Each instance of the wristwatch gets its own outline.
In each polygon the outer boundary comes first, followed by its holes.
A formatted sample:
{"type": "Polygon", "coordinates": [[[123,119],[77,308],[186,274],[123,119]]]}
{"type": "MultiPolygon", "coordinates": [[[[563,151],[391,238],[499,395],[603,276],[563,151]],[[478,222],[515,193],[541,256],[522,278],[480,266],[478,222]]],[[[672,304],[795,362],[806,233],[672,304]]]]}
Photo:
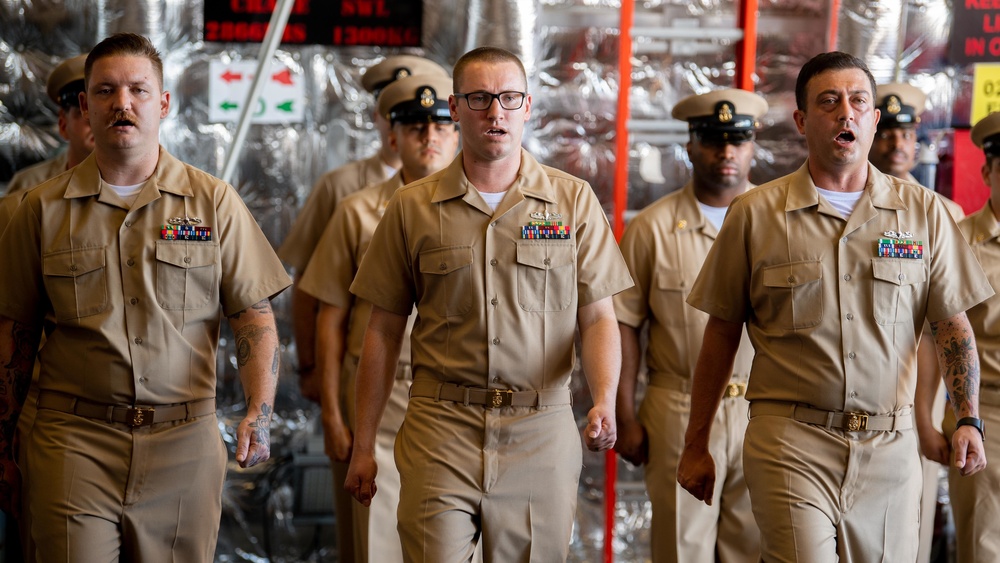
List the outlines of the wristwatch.
{"type": "Polygon", "coordinates": [[[956,424],[956,428],[963,426],[971,426],[977,429],[980,433],[984,442],[985,440],[985,427],[984,422],[981,418],[971,417],[965,417],[958,420],[956,424]]]}

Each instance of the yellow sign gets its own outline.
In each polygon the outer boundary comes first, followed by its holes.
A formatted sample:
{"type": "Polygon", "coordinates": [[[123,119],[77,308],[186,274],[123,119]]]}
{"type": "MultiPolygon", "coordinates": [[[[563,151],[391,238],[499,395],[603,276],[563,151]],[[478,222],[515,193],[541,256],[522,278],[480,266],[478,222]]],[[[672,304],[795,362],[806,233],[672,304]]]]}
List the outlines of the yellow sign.
{"type": "Polygon", "coordinates": [[[970,126],[974,124],[991,113],[1000,111],[1000,64],[990,63],[975,64],[970,126]]]}

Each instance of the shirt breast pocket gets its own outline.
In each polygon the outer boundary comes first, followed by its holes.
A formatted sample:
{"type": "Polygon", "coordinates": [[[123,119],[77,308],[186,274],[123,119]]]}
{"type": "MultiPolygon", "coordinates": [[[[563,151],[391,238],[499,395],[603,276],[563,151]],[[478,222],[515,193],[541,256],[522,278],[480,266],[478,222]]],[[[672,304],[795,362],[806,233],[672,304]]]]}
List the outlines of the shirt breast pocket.
{"type": "Polygon", "coordinates": [[[160,307],[166,310],[187,310],[203,308],[210,305],[219,306],[218,292],[217,265],[219,258],[219,248],[217,244],[209,242],[157,241],[156,250],[156,298],[160,307]]]}
{"type": "Polygon", "coordinates": [[[562,244],[530,242],[518,242],[517,247],[517,285],[519,306],[525,311],[540,312],[565,310],[573,303],[575,291],[575,247],[572,243],[562,244]]]}
{"type": "Polygon", "coordinates": [[[665,269],[655,272],[654,288],[650,293],[650,305],[660,322],[667,326],[686,326],[686,298],[690,290],[692,283],[684,279],[683,272],[679,270],[671,270],[665,269]]]}
{"type": "Polygon", "coordinates": [[[873,258],[873,309],[876,322],[882,326],[913,321],[913,304],[919,296],[915,293],[927,279],[927,270],[922,260],[890,258],[873,258]]]}
{"type": "Polygon", "coordinates": [[[757,314],[763,317],[769,315],[780,328],[795,330],[817,326],[823,319],[823,285],[821,264],[817,261],[802,261],[770,266],[762,269],[762,282],[765,290],[764,301],[757,314]]]}
{"type": "Polygon", "coordinates": [[[47,292],[57,320],[62,321],[73,320],[103,312],[108,305],[108,295],[105,247],[76,249],[54,252],[43,256],[42,266],[47,292]]]}
{"type": "Polygon", "coordinates": [[[424,251],[419,254],[419,270],[424,281],[424,298],[440,316],[466,315],[472,308],[472,274],[473,252],[472,247],[449,247],[424,251]]]}

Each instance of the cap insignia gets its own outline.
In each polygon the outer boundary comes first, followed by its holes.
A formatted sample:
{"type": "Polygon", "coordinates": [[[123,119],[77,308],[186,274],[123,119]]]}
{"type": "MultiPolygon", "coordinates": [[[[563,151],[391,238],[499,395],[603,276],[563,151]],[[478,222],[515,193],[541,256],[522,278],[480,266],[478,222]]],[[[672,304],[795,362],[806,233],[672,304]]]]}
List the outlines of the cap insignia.
{"type": "Polygon", "coordinates": [[[719,121],[723,123],[727,123],[733,119],[733,109],[732,105],[726,102],[724,102],[719,105],[717,116],[719,121]]]}
{"type": "Polygon", "coordinates": [[[894,95],[890,95],[887,100],[887,111],[891,114],[898,114],[902,109],[900,101],[898,97],[894,95]]]}
{"type": "Polygon", "coordinates": [[[426,87],[421,90],[420,95],[420,105],[425,108],[429,108],[433,106],[435,102],[435,96],[433,90],[426,87]]]}
{"type": "Polygon", "coordinates": [[[406,68],[401,68],[396,70],[394,77],[394,80],[398,80],[410,76],[410,71],[406,68]]]}

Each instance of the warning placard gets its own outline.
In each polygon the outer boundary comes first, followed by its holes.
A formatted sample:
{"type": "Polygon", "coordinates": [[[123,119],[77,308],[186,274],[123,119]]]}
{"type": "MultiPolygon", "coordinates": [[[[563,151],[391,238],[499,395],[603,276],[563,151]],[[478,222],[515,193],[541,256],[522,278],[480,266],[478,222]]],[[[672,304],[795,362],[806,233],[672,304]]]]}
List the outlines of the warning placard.
{"type": "MultiPolygon", "coordinates": [[[[264,124],[302,123],[304,116],[304,90],[303,77],[281,64],[273,62],[267,67],[264,85],[257,100],[251,101],[252,123],[264,124]]],[[[257,67],[257,62],[252,60],[234,62],[212,61],[210,65],[209,100],[209,118],[212,123],[227,122],[237,122],[241,113],[241,105],[250,89],[257,67]]]]}
{"type": "Polygon", "coordinates": [[[991,113],[1000,111],[1000,64],[975,64],[971,117],[969,123],[974,124],[991,113]]]}

